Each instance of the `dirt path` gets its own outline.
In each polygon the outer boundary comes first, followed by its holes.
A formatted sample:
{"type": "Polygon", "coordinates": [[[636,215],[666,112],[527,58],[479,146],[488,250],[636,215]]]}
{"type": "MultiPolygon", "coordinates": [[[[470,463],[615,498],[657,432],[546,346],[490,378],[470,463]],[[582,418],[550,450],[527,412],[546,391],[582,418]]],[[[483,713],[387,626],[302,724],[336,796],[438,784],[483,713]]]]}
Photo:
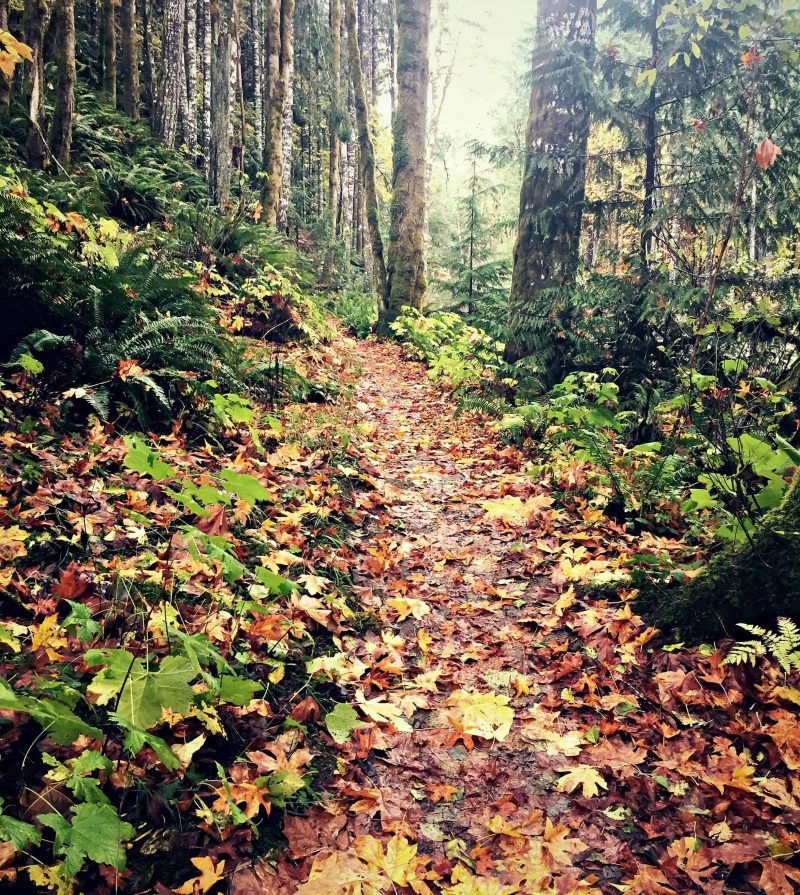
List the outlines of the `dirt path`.
{"type": "MultiPolygon", "coordinates": [[[[655,632],[637,618],[628,602],[581,601],[572,584],[615,569],[632,551],[669,549],[668,543],[629,534],[577,497],[568,509],[558,505],[517,449],[503,446],[483,423],[455,415],[455,405],[419,366],[404,360],[399,347],[366,342],[348,347],[361,369],[356,398],[369,471],[387,509],[366,504],[367,520],[353,544],[358,595],[382,622],[382,630],[344,638],[337,671],[342,689],[365,723],[339,746],[340,763],[331,801],[285,823],[289,857],[266,892],[324,895],[378,895],[384,892],[459,895],[725,893],[790,894],[800,872],[771,856],[778,847],[796,852],[799,803],[780,761],[794,762],[776,725],[774,744],[764,750],[765,734],[743,708],[745,685],[715,652],[653,649],[655,632]]],[[[778,724],[791,724],[788,713],[777,708],[778,724]]]]}

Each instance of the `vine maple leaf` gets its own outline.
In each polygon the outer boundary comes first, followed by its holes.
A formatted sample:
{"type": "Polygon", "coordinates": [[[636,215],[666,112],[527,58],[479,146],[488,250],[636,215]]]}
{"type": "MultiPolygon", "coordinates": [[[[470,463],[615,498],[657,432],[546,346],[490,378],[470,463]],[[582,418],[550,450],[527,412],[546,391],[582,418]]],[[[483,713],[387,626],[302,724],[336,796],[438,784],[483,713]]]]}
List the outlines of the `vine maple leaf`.
{"type": "Polygon", "coordinates": [[[206,893],[218,882],[223,879],[223,873],[225,866],[225,861],[223,860],[216,864],[210,856],[204,856],[190,859],[192,863],[200,872],[200,876],[188,880],[180,887],[173,890],[177,895],[196,895],[196,893],[206,893]]]}
{"type": "Polygon", "coordinates": [[[604,779],[594,767],[582,764],[570,769],[561,769],[568,771],[558,782],[557,788],[559,792],[573,793],[580,786],[582,790],[582,795],[586,798],[593,798],[599,794],[600,789],[607,790],[607,785],[604,779]]]}
{"type": "Polygon", "coordinates": [[[462,690],[456,690],[447,698],[447,706],[454,710],[447,716],[456,728],[457,736],[463,737],[466,745],[471,749],[473,736],[500,741],[504,740],[509,733],[514,719],[514,711],[509,706],[509,697],[491,693],[472,693],[462,690]]]}

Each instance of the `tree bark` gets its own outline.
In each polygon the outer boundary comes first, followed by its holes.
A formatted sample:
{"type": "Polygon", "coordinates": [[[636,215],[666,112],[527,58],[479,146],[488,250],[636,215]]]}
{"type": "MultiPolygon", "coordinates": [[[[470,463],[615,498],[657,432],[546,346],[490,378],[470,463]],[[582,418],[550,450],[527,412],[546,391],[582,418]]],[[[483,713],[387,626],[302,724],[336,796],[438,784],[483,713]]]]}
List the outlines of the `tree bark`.
{"type": "MultiPolygon", "coordinates": [[[[654,248],[654,236],[653,223],[656,182],[656,173],[658,146],[657,115],[658,105],[657,83],[654,81],[649,94],[645,114],[645,162],[643,218],[641,241],[641,259],[643,270],[648,271],[650,264],[650,257],[654,248]]],[[[656,67],[659,51],[659,40],[657,22],[660,11],[660,0],[651,0],[651,5],[649,26],[651,46],[651,66],[656,67]]]]}
{"type": "Polygon", "coordinates": [[[332,43],[331,99],[329,117],[329,162],[327,200],[329,248],[326,254],[323,278],[328,284],[332,281],[335,263],[335,245],[338,234],[337,229],[340,187],[341,129],[342,108],[341,95],[341,50],[342,10],[341,0],[330,0],[330,23],[332,43]]]}
{"type": "Polygon", "coordinates": [[[540,361],[540,378],[547,387],[560,380],[566,363],[558,319],[565,288],[574,284],[579,258],[581,224],[585,192],[586,154],[590,120],[590,98],[585,85],[589,77],[568,78],[563,70],[567,58],[575,67],[592,66],[596,20],[596,0],[541,0],[538,11],[533,63],[533,80],[526,138],[526,154],[509,307],[509,334],[505,357],[510,362],[535,353],[540,361]]]}
{"type": "Polygon", "coordinates": [[[196,153],[198,142],[197,115],[198,75],[197,42],[197,6],[198,0],[186,0],[185,37],[186,98],[186,119],[184,123],[184,129],[186,144],[193,157],[196,153]]]}
{"type": "Polygon", "coordinates": [[[154,124],[156,133],[168,147],[174,148],[177,142],[182,103],[185,96],[186,84],[184,49],[185,0],[166,0],[165,16],[162,51],[161,75],[154,124]]]}
{"type": "Polygon", "coordinates": [[[293,41],[295,0],[267,0],[267,18],[268,58],[267,66],[268,86],[264,168],[266,173],[263,193],[264,221],[268,227],[275,228],[278,224],[284,169],[283,129],[289,81],[293,69],[294,51],[293,41]]]}
{"type": "Polygon", "coordinates": [[[103,14],[103,89],[112,105],[116,105],[116,7],[115,0],[103,0],[102,6],[103,14]]]}
{"type": "Polygon", "coordinates": [[[75,100],[76,67],[75,50],[76,41],[74,0],[58,0],[55,9],[57,25],[58,84],[50,132],[50,142],[51,152],[61,166],[66,167],[70,161],[75,100]]]}
{"type": "Polygon", "coordinates": [[[44,94],[45,86],[43,61],[45,24],[48,13],[48,0],[25,0],[23,16],[23,28],[25,35],[25,41],[32,51],[32,61],[26,65],[25,88],[25,95],[28,117],[26,132],[26,152],[29,166],[37,170],[43,168],[46,160],[47,148],[44,131],[44,94]]]}
{"type": "Polygon", "coordinates": [[[138,38],[136,24],[136,0],[122,0],[121,7],[120,28],[122,63],[121,69],[123,80],[123,109],[133,120],[138,120],[140,115],[140,92],[138,46],[138,38]]]}
{"type": "Polygon", "coordinates": [[[431,0],[397,0],[398,28],[398,88],[397,109],[393,128],[394,136],[393,196],[391,210],[390,240],[384,308],[379,320],[379,330],[385,333],[404,305],[416,308],[422,308],[427,286],[425,268],[426,183],[427,177],[427,120],[429,77],[429,44],[431,0]]]}
{"type": "Polygon", "coordinates": [[[666,631],[678,631],[681,637],[695,641],[712,639],[726,634],[735,635],[738,622],[771,626],[778,616],[800,617],[800,473],[796,473],[793,483],[780,506],[765,514],[747,545],[736,552],[723,552],[714,557],[699,575],[680,588],[660,590],[654,586],[643,588],[637,603],[653,623],[666,631]]]}
{"type": "Polygon", "coordinates": [[[212,0],[201,0],[202,6],[203,29],[202,52],[202,137],[203,167],[207,181],[211,181],[211,145],[212,123],[211,118],[212,96],[212,39],[211,10],[212,0]]]}
{"type": "Polygon", "coordinates": [[[152,117],[153,113],[154,97],[152,54],[150,34],[149,0],[140,0],[140,14],[142,25],[142,100],[148,115],[152,117]]]}
{"type": "MultiPolygon", "coordinates": [[[[369,117],[358,36],[355,0],[346,0],[345,15],[348,38],[349,57],[351,76],[353,83],[357,126],[359,142],[359,153],[361,180],[363,184],[366,213],[374,265],[374,276],[379,298],[379,307],[383,309],[386,286],[386,271],[383,241],[381,234],[375,172],[375,161],[374,148],[369,126],[369,117]]],[[[357,226],[357,217],[354,216],[354,226],[357,226]]]]}
{"type": "Polygon", "coordinates": [[[209,183],[212,195],[220,208],[225,209],[230,202],[231,168],[230,119],[231,111],[231,8],[228,0],[210,0],[210,29],[212,49],[211,74],[211,126],[209,156],[209,183]]]}
{"type": "Polygon", "coordinates": [[[250,26],[252,45],[252,73],[254,113],[254,136],[259,160],[263,158],[264,142],[264,88],[263,77],[264,69],[263,26],[263,0],[251,0],[250,13],[250,26]]]}
{"type": "MultiPolygon", "coordinates": [[[[12,79],[8,77],[5,73],[0,72],[0,123],[7,119],[9,113],[11,94],[11,87],[12,79]]],[[[9,13],[9,0],[0,0],[0,30],[8,31],[9,23],[8,17],[9,13]]]]}
{"type": "Polygon", "coordinates": [[[284,100],[284,110],[282,130],[282,173],[281,192],[278,211],[277,226],[279,230],[288,232],[289,224],[289,210],[292,200],[292,159],[294,128],[293,106],[294,100],[294,63],[293,58],[286,79],[286,92],[284,100]]]}

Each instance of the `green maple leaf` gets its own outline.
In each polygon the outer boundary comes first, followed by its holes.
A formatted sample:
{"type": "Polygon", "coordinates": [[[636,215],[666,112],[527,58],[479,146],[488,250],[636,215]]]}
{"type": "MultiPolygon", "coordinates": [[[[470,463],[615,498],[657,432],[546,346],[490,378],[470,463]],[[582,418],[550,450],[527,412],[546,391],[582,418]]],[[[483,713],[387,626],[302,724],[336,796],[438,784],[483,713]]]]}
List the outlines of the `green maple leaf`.
{"type": "Polygon", "coordinates": [[[158,451],[151,448],[138,436],[125,436],[125,442],[128,447],[128,452],[123,462],[125,468],[151,477],[156,481],[177,478],[177,472],[160,458],[158,451]]]}
{"type": "Polygon", "coordinates": [[[237,473],[230,469],[223,469],[220,473],[220,482],[224,488],[252,506],[261,501],[270,501],[275,499],[275,495],[269,491],[252,475],[237,473]]]}
{"type": "Polygon", "coordinates": [[[29,714],[31,718],[41,725],[45,733],[58,745],[69,745],[82,735],[95,739],[102,739],[102,731],[88,724],[75,715],[69,706],[56,700],[19,694],[0,678],[0,707],[29,714]]]}
{"type": "Polygon", "coordinates": [[[357,728],[363,726],[354,708],[350,705],[342,703],[336,705],[332,711],[325,716],[325,724],[331,736],[336,743],[342,744],[348,740],[352,731],[357,728]]]}
{"type": "Polygon", "coordinates": [[[74,808],[71,822],[60,814],[46,814],[38,816],[39,823],[55,831],[54,853],[65,856],[63,867],[65,875],[74,876],[79,872],[87,858],[95,863],[113,866],[119,870],[124,870],[126,862],[125,842],[133,836],[135,831],[131,824],[121,821],[115,809],[109,805],[82,804],[74,808]]]}
{"type": "Polygon", "coordinates": [[[168,656],[160,664],[158,670],[154,670],[125,650],[93,650],[86,653],[86,663],[91,667],[102,664],[107,666],[96,675],[86,691],[96,696],[97,705],[106,705],[112,698],[119,697],[114,715],[127,726],[135,729],[146,730],[160,722],[163,707],[182,713],[188,710],[194,695],[189,683],[197,674],[192,662],[186,657],[168,656]]]}

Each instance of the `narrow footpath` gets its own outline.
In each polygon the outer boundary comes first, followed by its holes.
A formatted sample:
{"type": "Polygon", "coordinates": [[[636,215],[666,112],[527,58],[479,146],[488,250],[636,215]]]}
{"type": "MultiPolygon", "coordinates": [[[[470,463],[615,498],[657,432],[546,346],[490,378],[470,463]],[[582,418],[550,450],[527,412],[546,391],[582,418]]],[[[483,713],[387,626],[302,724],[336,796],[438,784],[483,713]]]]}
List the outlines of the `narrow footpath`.
{"type": "Polygon", "coordinates": [[[785,858],[798,851],[793,827],[800,805],[797,781],[780,777],[779,762],[788,755],[778,736],[772,743],[732,682],[740,672],[722,664],[720,653],[662,649],[625,596],[614,602],[581,599],[580,584],[597,575],[616,576],[626,555],[641,550],[669,549],[669,543],[631,534],[577,498],[569,510],[555,504],[543,473],[472,415],[458,416],[452,399],[396,346],[362,342],[350,346],[359,373],[356,404],[367,443],[367,469],[389,510],[375,512],[351,546],[357,557],[356,594],[382,621],[383,630],[343,639],[339,684],[365,720],[339,748],[339,772],[332,781],[333,799],[285,823],[290,856],[264,891],[321,895],[402,892],[489,895],[599,893],[754,893],[790,895],[800,875],[785,858]]]}

